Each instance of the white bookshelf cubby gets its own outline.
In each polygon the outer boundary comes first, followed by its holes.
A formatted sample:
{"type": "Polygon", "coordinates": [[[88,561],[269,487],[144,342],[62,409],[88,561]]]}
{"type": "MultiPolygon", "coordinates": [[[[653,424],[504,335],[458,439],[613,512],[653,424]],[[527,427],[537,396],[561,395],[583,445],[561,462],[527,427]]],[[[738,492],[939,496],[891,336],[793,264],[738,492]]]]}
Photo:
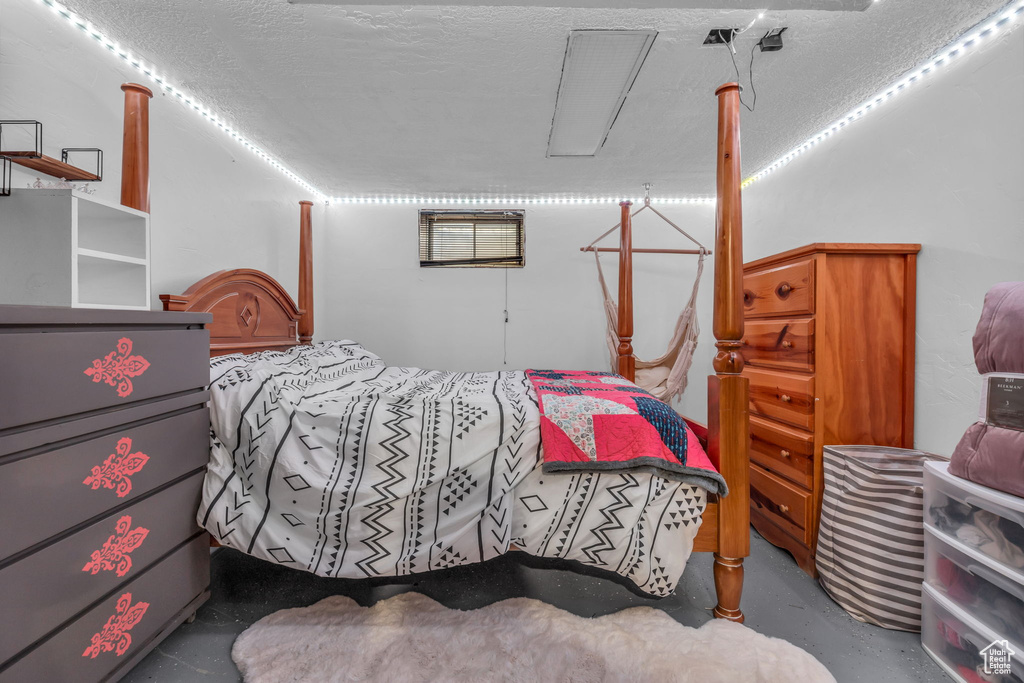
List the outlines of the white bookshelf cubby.
{"type": "Polygon", "coordinates": [[[13,189],[11,196],[0,199],[0,303],[146,310],[150,309],[150,221],[147,213],[104,201],[71,189],[13,189]]]}

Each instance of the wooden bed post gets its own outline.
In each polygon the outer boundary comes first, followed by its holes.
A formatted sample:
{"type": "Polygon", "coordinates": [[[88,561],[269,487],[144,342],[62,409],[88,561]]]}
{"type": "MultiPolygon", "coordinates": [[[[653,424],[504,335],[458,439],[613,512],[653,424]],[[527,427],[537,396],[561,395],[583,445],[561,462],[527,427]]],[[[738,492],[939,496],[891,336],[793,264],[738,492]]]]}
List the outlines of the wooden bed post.
{"type": "Polygon", "coordinates": [[[631,210],[632,202],[627,200],[620,202],[621,211],[619,259],[618,318],[618,328],[617,332],[619,340],[617,369],[619,374],[630,381],[635,381],[635,361],[631,341],[633,333],[632,257],[631,210]]]}
{"type": "Polygon", "coordinates": [[[120,87],[125,94],[123,132],[121,191],[121,204],[147,213],[150,209],[149,174],[149,99],[153,97],[152,91],[144,86],[133,83],[125,83],[120,87]]]}
{"type": "Polygon", "coordinates": [[[739,100],[740,88],[737,83],[727,83],[718,88],[719,108],[717,179],[715,286],[713,330],[718,351],[714,360],[715,374],[708,377],[709,405],[709,455],[729,485],[729,495],[719,500],[718,526],[718,550],[714,555],[714,576],[718,602],[713,612],[716,617],[740,622],[744,620],[740,605],[743,583],[743,558],[749,555],[749,450],[748,379],[740,374],[745,364],[740,349],[744,330],[742,274],[742,229],[739,100]]]}
{"type": "Polygon", "coordinates": [[[300,202],[300,230],[298,308],[302,311],[298,326],[298,338],[300,344],[311,344],[314,328],[313,293],[312,249],[311,209],[313,202],[308,200],[304,200],[300,202]]]}

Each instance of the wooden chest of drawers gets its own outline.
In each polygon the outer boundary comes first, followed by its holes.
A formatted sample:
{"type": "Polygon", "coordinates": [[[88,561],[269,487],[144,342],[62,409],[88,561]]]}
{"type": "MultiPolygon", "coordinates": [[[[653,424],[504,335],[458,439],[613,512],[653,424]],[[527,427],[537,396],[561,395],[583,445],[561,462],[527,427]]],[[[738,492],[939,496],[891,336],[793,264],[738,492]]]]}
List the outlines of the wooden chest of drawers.
{"type": "Polygon", "coordinates": [[[742,351],[746,364],[743,374],[750,379],[751,484],[751,522],[767,540],[791,552],[803,570],[815,576],[814,556],[823,485],[822,450],[824,445],[857,444],[911,448],[913,442],[915,312],[917,244],[811,244],[744,265],[745,332],[742,351]]]}
{"type": "Polygon", "coordinates": [[[0,681],[116,681],[206,600],[209,588],[209,540],[194,522],[209,450],[207,314],[0,306],[0,513],[0,681]]]}

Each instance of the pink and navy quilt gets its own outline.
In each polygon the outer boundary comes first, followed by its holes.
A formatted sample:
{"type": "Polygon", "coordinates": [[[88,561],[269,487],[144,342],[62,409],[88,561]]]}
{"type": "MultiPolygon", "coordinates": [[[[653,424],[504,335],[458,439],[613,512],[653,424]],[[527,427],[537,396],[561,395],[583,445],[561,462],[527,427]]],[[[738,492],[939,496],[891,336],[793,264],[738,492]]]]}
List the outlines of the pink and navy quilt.
{"type": "Polygon", "coordinates": [[[610,472],[648,472],[665,478],[700,486],[710,492],[727,495],[726,484],[683,419],[668,405],[621,376],[606,372],[529,370],[527,374],[536,391],[541,412],[541,433],[544,457],[543,472],[591,471],[610,472]]]}

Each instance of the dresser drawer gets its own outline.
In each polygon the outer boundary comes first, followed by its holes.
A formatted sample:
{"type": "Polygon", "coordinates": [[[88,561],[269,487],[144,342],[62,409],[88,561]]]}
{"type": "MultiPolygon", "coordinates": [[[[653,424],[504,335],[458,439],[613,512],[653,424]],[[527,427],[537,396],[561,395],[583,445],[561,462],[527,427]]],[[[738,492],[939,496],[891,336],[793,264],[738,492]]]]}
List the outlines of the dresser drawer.
{"type": "Polygon", "coordinates": [[[179,330],[132,330],[32,333],[15,332],[0,334],[0,358],[5,359],[3,380],[0,384],[0,430],[122,405],[171,393],[202,388],[209,383],[208,364],[196,360],[208,357],[209,336],[205,329],[179,330]]]}
{"type": "Polygon", "coordinates": [[[811,372],[814,368],[814,319],[805,320],[753,320],[745,322],[742,353],[745,361],[752,365],[811,372]]]}
{"type": "Polygon", "coordinates": [[[811,542],[812,531],[808,522],[812,519],[812,494],[807,491],[776,476],[756,465],[751,465],[750,470],[750,498],[751,508],[759,512],[790,535],[806,544],[811,542]]]}
{"type": "Polygon", "coordinates": [[[107,433],[41,453],[15,454],[0,460],[0,519],[18,521],[0,525],[0,561],[37,543],[160,487],[169,481],[205,466],[209,457],[209,410],[204,407],[161,419],[107,433]]]}
{"type": "Polygon", "coordinates": [[[166,553],[200,531],[195,521],[204,475],[200,473],[148,497],[14,563],[0,569],[0,603],[4,624],[17,624],[18,628],[0,628],[0,661],[7,660],[119,585],[133,578],[166,553]]]}
{"type": "Polygon", "coordinates": [[[745,316],[751,318],[810,314],[814,312],[814,259],[808,259],[765,270],[761,270],[745,274],[743,280],[745,316]]]}
{"type": "Polygon", "coordinates": [[[814,423],[814,376],[753,368],[744,368],[742,374],[750,379],[750,409],[753,413],[771,418],[812,432],[814,423]]]}
{"type": "Polygon", "coordinates": [[[750,432],[751,438],[750,459],[765,468],[809,489],[813,489],[814,448],[813,435],[757,416],[750,416],[750,432]]]}
{"type": "Polygon", "coordinates": [[[126,663],[170,622],[181,614],[182,608],[209,588],[209,538],[204,534],[181,547],[164,560],[142,573],[91,608],[87,612],[0,672],[0,683],[11,683],[73,681],[77,683],[91,683],[107,679],[108,675],[126,663]]]}

